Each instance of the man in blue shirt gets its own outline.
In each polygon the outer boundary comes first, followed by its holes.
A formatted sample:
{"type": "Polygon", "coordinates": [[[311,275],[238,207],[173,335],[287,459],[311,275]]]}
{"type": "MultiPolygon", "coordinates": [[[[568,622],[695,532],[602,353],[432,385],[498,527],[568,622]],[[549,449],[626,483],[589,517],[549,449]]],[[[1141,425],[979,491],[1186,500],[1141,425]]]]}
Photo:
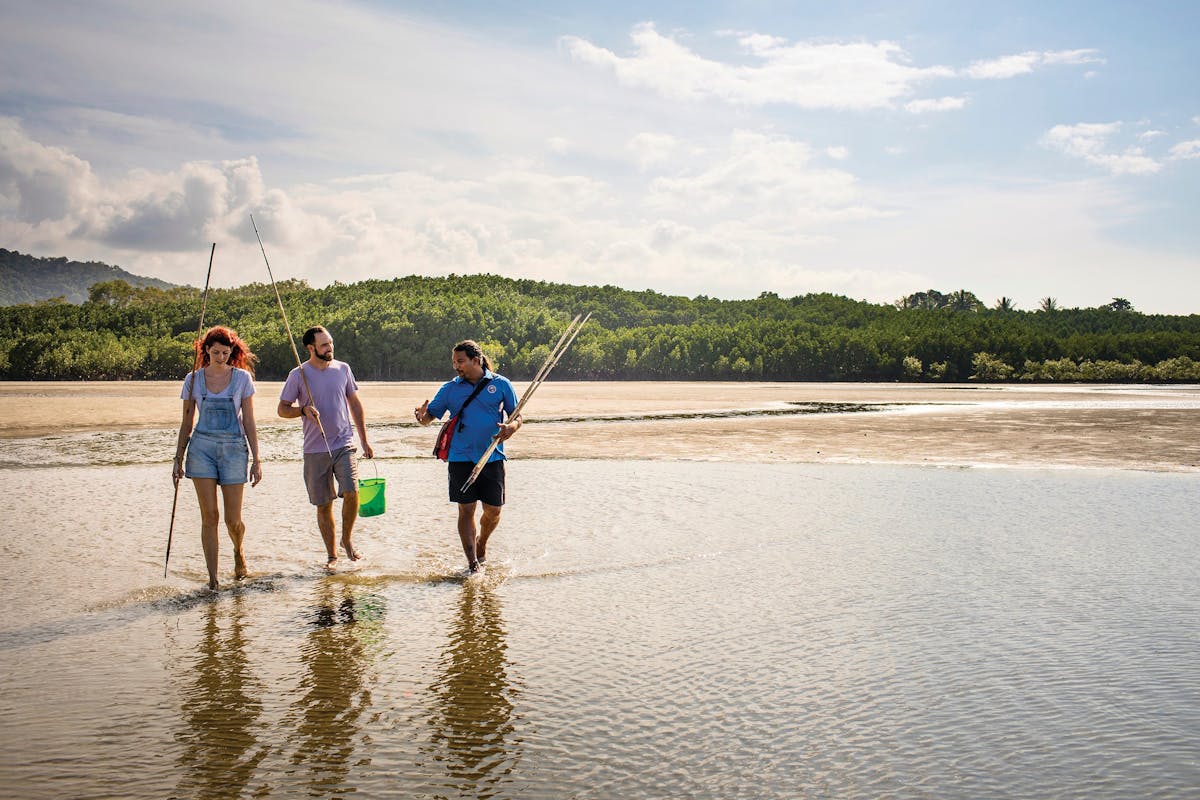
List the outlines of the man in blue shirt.
{"type": "Polygon", "coordinates": [[[442,386],[432,400],[427,400],[413,412],[417,422],[425,427],[448,413],[461,415],[448,453],[449,500],[458,504],[458,531],[470,573],[477,571],[486,557],[486,546],[500,519],[501,509],[505,501],[505,472],[503,443],[523,425],[519,417],[511,417],[518,401],[513,386],[507,378],[491,371],[489,361],[475,341],[465,340],[455,345],[452,351],[452,366],[457,376],[442,386]],[[462,488],[477,461],[498,433],[500,442],[476,480],[465,493],[462,488]],[[479,502],[483,507],[477,528],[475,514],[479,502]],[[482,381],[486,381],[473,400],[466,402],[482,381]]]}

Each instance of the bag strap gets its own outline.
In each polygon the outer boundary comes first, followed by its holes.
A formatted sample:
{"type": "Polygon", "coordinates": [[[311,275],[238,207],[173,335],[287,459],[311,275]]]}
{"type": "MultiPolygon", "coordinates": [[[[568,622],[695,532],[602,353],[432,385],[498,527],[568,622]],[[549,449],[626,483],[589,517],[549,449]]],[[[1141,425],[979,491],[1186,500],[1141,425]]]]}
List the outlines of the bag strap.
{"type": "Polygon", "coordinates": [[[480,381],[458,411],[455,416],[459,418],[458,430],[461,431],[464,425],[462,418],[463,411],[480,392],[486,384],[490,382],[491,378],[484,377],[480,381]]]}

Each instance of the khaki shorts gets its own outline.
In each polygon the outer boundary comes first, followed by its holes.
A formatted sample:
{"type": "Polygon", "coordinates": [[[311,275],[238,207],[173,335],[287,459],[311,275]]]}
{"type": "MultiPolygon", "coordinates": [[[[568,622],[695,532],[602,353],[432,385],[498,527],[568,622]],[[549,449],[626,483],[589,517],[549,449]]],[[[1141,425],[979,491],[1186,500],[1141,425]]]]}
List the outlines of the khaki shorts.
{"type": "Polygon", "coordinates": [[[335,498],[357,493],[357,461],[354,457],[358,449],[352,445],[333,451],[334,461],[331,462],[330,454],[325,452],[304,454],[303,474],[310,503],[315,506],[321,506],[332,502],[335,498]],[[337,482],[337,492],[333,491],[335,477],[337,482]]]}

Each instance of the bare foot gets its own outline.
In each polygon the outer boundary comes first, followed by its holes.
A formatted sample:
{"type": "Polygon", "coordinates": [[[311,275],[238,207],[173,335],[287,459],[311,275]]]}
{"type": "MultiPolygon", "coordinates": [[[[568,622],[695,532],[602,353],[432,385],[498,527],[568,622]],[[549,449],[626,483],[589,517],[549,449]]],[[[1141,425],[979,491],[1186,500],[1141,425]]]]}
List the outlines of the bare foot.
{"type": "Polygon", "coordinates": [[[327,570],[331,570],[338,564],[338,559],[336,555],[328,558],[325,567],[327,570]]]}
{"type": "Polygon", "coordinates": [[[217,591],[219,588],[219,582],[214,578],[209,580],[207,587],[210,591],[217,591]]]}
{"type": "Polygon", "coordinates": [[[347,555],[351,561],[357,561],[362,557],[349,541],[342,539],[342,545],[347,555]]]}
{"type": "Polygon", "coordinates": [[[486,548],[487,540],[477,536],[476,539],[476,551],[477,561],[481,563],[486,560],[486,548]]]}
{"type": "Polygon", "coordinates": [[[235,579],[240,580],[245,579],[248,575],[248,570],[244,554],[239,551],[234,551],[235,569],[235,579]]]}

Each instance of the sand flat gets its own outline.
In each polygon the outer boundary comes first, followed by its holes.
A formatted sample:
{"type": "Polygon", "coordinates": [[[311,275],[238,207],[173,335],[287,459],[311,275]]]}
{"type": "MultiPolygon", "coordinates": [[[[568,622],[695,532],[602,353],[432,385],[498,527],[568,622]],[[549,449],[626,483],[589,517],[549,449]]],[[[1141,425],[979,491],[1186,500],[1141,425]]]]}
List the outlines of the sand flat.
{"type": "MultiPolygon", "coordinates": [[[[694,459],[698,460],[1084,466],[1180,471],[1200,471],[1200,386],[898,384],[854,383],[627,382],[549,382],[539,389],[526,412],[531,423],[507,447],[515,457],[694,459]],[[805,404],[861,404],[877,410],[842,413],[782,414],[805,404]]],[[[65,433],[177,426],[181,409],[178,382],[0,382],[0,438],[33,437],[65,433]]],[[[363,382],[361,391],[370,424],[409,424],[413,408],[435,392],[440,382],[363,382]]],[[[281,383],[259,382],[256,409],[260,426],[288,425],[274,414],[281,383]]],[[[433,431],[414,426],[400,435],[422,447],[433,431]]]]}

